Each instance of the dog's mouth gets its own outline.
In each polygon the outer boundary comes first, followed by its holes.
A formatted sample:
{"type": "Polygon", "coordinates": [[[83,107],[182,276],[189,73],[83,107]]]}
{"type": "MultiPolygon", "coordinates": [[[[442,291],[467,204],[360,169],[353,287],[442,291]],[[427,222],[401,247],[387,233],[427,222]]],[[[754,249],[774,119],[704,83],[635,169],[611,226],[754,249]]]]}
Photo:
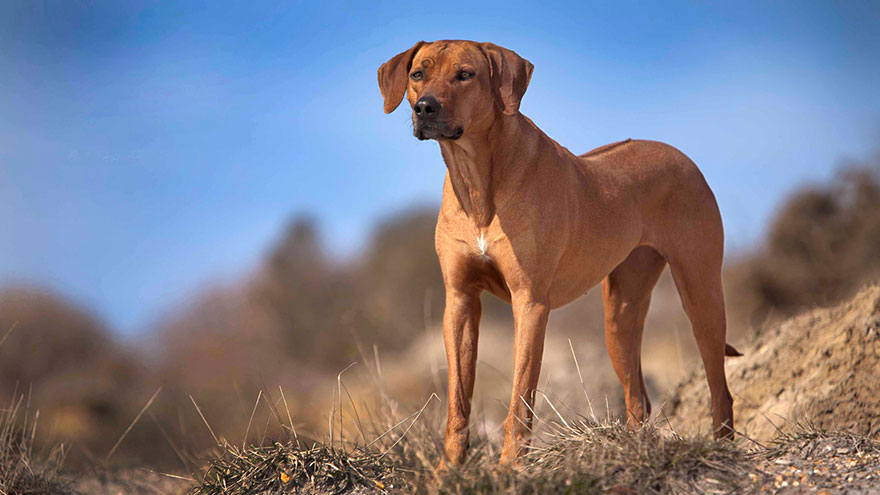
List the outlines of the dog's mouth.
{"type": "Polygon", "coordinates": [[[419,140],[438,139],[458,140],[463,134],[463,127],[450,128],[449,126],[421,125],[414,128],[414,134],[419,140]]]}

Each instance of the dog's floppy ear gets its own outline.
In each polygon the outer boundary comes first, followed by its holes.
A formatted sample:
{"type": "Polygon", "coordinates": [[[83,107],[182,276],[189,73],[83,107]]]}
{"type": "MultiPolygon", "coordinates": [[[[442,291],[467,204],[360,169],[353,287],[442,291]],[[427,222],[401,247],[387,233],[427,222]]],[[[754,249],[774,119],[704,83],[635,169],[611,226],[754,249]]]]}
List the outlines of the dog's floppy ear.
{"type": "Polygon", "coordinates": [[[395,56],[381,66],[378,70],[378,81],[381,93],[384,99],[384,113],[391,113],[401,102],[406,91],[409,72],[415,53],[426,43],[423,41],[419,41],[411,48],[395,56]]]}
{"type": "Polygon", "coordinates": [[[490,77],[492,88],[495,94],[496,102],[505,114],[512,115],[518,113],[521,100],[528,86],[534,66],[528,61],[511,50],[489,43],[480,43],[481,47],[488,59],[490,68],[490,77]]]}

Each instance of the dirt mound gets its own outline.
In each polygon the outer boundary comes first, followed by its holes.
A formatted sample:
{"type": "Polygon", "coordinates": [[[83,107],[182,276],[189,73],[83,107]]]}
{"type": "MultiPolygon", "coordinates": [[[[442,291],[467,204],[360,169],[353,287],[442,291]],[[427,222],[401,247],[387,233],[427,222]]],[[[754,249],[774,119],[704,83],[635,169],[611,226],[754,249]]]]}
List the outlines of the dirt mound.
{"type": "MultiPolygon", "coordinates": [[[[880,438],[880,285],[874,284],[865,288],[847,302],[835,307],[815,310],[793,318],[775,327],[764,330],[751,345],[743,349],[744,357],[727,359],[727,374],[734,403],[737,429],[760,442],[772,439],[782,431],[789,431],[795,423],[811,424],[820,429],[852,431],[875,439],[880,438]]],[[[710,431],[709,394],[702,368],[694,370],[677,388],[672,398],[661,413],[667,415],[672,428],[678,431],[710,431]]]]}

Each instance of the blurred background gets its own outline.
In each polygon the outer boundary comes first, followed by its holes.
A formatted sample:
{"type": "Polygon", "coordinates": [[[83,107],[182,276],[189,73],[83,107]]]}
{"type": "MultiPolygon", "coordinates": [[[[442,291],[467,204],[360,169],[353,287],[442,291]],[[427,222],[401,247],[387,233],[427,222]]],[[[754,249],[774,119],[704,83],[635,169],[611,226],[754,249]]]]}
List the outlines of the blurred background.
{"type": "MultiPolygon", "coordinates": [[[[532,2],[358,5],[332,2],[192,2],[188,3],[11,1],[0,4],[0,365],[0,401],[25,395],[40,415],[40,437],[48,444],[65,441],[71,467],[102,459],[160,385],[161,393],[116,452],[114,461],[181,468],[190,461],[182,452],[212,443],[193,400],[217,434],[240,442],[248,430],[272,430],[272,406],[261,407],[251,429],[246,426],[259,393],[275,407],[285,399],[302,436],[325,438],[338,372],[357,362],[345,375],[353,404],[391,396],[407,411],[424,403],[433,391],[444,397],[445,363],[439,325],[443,310],[443,288],[432,244],[445,168],[436,144],[413,139],[407,107],[385,116],[375,77],[379,65],[419,40],[459,38],[489,41],[511,48],[536,65],[521,111],[576,154],[627,137],[661,140],[679,147],[701,167],[719,202],[727,233],[726,292],[732,343],[748,341],[765,326],[807,308],[837,302],[880,273],[880,21],[878,3],[794,2],[718,4],[675,2],[662,4],[573,2],[537,7],[532,2]]],[[[541,387],[579,413],[588,409],[571,352],[577,357],[593,407],[621,412],[621,393],[604,350],[599,290],[552,314],[541,387]]],[[[693,339],[668,274],[656,290],[645,338],[644,369],[656,405],[697,358],[693,339]]],[[[512,339],[510,307],[486,297],[475,403],[487,436],[497,431],[509,397],[512,339]]]]}

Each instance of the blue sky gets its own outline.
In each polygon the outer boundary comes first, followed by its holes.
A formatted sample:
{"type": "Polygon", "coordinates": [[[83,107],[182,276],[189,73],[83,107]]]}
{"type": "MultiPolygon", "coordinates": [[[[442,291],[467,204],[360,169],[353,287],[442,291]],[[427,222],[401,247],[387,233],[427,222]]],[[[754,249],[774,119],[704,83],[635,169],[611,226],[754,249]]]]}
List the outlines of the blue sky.
{"type": "Polygon", "coordinates": [[[51,288],[100,313],[112,327],[128,335],[141,330],[207,284],[240,276],[252,268],[292,215],[308,212],[318,220],[327,246],[341,259],[362,249],[375,222],[408,206],[439,203],[444,167],[436,144],[413,139],[406,107],[384,116],[376,80],[377,66],[420,39],[460,38],[494,42],[515,50],[536,65],[521,110],[558,141],[578,153],[626,137],[664,140],[680,148],[700,165],[719,200],[731,250],[746,248],[757,239],[784,194],[805,182],[826,180],[843,158],[866,156],[880,141],[880,4],[873,2],[580,2],[549,4],[534,2],[341,3],[331,2],[43,2],[28,0],[0,2],[0,285],[22,282],[51,288]]]}

